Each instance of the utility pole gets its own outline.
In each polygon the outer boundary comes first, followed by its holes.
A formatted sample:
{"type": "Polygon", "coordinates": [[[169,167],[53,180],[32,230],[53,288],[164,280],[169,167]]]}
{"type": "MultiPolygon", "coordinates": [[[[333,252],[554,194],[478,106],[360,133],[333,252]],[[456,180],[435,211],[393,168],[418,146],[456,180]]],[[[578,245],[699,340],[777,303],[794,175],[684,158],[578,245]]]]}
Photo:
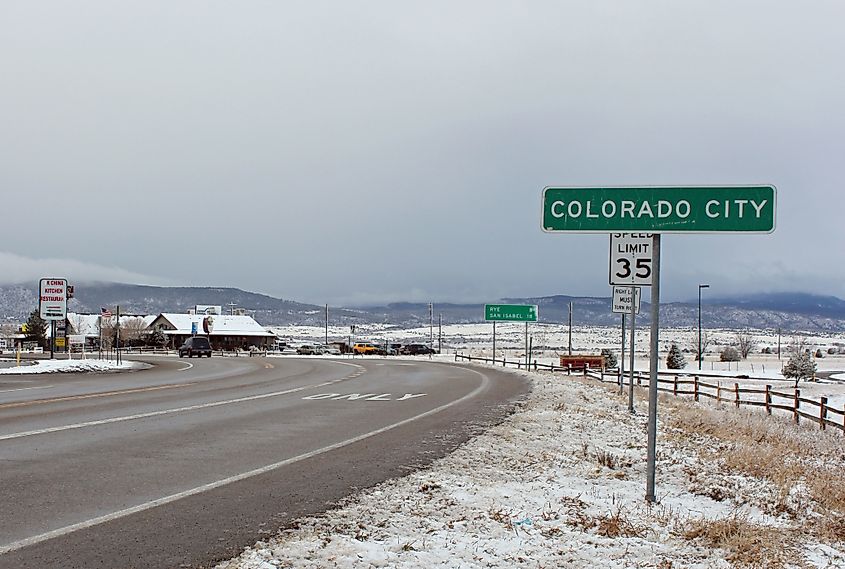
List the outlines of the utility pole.
{"type": "Polygon", "coordinates": [[[569,302],[569,313],[568,326],[569,330],[568,333],[568,355],[572,356],[572,302],[569,302]]]}
{"type": "Polygon", "coordinates": [[[439,314],[439,336],[438,349],[438,353],[441,354],[442,352],[442,314],[443,313],[439,314]]]}
{"type": "Polygon", "coordinates": [[[433,350],[433,303],[430,302],[429,305],[430,327],[430,341],[429,345],[433,350]]]}
{"type": "Polygon", "coordinates": [[[703,357],[702,348],[702,329],[701,306],[701,294],[702,289],[711,287],[709,284],[699,284],[698,287],[698,369],[701,370],[702,368],[702,361],[703,357]]]}
{"type": "Polygon", "coordinates": [[[325,344],[328,345],[328,325],[329,311],[328,304],[326,304],[325,307],[325,344]]]}
{"type": "Polygon", "coordinates": [[[120,306],[118,305],[116,309],[116,351],[117,363],[119,364],[121,363],[120,342],[120,306]]]}

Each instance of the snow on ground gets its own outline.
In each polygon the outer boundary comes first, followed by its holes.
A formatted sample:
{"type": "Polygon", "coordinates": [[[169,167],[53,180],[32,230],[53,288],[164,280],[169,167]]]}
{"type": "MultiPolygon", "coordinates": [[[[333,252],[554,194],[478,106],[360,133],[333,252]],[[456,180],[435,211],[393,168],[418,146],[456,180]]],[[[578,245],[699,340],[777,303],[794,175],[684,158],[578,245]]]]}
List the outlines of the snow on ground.
{"type": "MultiPolygon", "coordinates": [[[[719,355],[724,347],[737,345],[737,331],[724,329],[705,330],[712,344],[706,350],[702,372],[736,372],[767,375],[779,373],[788,358],[787,351],[793,340],[804,340],[806,348],[815,352],[821,350],[823,357],[815,359],[819,370],[845,371],[845,353],[832,355],[827,352],[845,350],[845,334],[783,334],[780,338],[782,357],[777,356],[778,335],[776,330],[749,330],[757,346],[748,359],[740,362],[721,362],[719,355]],[[760,353],[767,348],[775,353],[769,354],[760,353]]],[[[492,323],[471,323],[417,328],[409,329],[383,324],[357,326],[354,338],[350,336],[350,328],[343,326],[329,326],[328,340],[418,343],[433,343],[436,348],[442,343],[444,353],[460,352],[468,355],[492,357],[492,323]]],[[[528,326],[529,340],[539,361],[550,364],[558,355],[569,352],[569,328],[558,324],[533,323],[528,326]]],[[[621,348],[621,328],[601,326],[574,326],[572,330],[572,348],[574,353],[598,353],[605,348],[613,350],[619,356],[621,348]]],[[[498,323],[496,331],[497,349],[496,357],[516,360],[525,354],[525,325],[521,323],[498,323]]],[[[696,340],[696,330],[689,328],[666,328],[660,330],[660,350],[662,363],[673,342],[685,351],[690,370],[695,364],[691,351],[696,340]]],[[[271,328],[273,332],[294,347],[303,344],[324,343],[326,335],[326,328],[317,326],[283,326],[271,328]]],[[[636,343],[637,366],[648,370],[649,328],[637,328],[636,343]]]]}
{"type": "Polygon", "coordinates": [[[55,359],[53,360],[38,360],[33,363],[25,362],[19,367],[9,367],[0,369],[0,374],[32,374],[55,373],[104,372],[139,369],[147,365],[125,360],[120,364],[113,360],[79,360],[55,359]]]}
{"type": "MultiPolygon", "coordinates": [[[[645,405],[639,400],[637,415],[628,414],[625,398],[594,382],[545,373],[532,373],[533,392],[514,415],[426,469],[366,490],[324,515],[302,519],[276,537],[246,550],[239,558],[220,564],[217,569],[240,569],[389,567],[393,568],[444,567],[644,567],[731,568],[726,552],[683,537],[678,527],[693,520],[728,520],[739,516],[764,533],[798,523],[768,506],[778,502],[778,490],[763,480],[718,472],[718,465],[699,458],[697,443],[659,431],[657,490],[659,503],[650,507],[644,500],[646,438],[645,405]],[[727,499],[715,501],[703,480],[721,480],[727,499]]],[[[845,554],[827,544],[807,543],[792,562],[812,567],[845,567],[845,554]]],[[[661,413],[672,413],[669,405],[661,413]]]]}

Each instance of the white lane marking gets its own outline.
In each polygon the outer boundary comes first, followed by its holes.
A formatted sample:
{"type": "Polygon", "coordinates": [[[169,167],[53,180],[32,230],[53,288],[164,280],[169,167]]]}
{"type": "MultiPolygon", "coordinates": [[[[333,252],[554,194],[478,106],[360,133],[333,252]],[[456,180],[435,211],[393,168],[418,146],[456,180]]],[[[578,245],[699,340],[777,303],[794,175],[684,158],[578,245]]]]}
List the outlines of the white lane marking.
{"type": "Polygon", "coordinates": [[[5,390],[0,391],[0,393],[7,393],[28,390],[45,389],[54,387],[53,385],[50,385],[46,386],[31,387],[25,388],[20,388],[5,390]]]}
{"type": "Polygon", "coordinates": [[[175,371],[182,372],[180,371],[185,371],[194,367],[194,364],[187,362],[182,362],[187,364],[187,366],[175,371]]]}
{"type": "Polygon", "coordinates": [[[347,401],[404,401],[428,395],[424,393],[418,394],[410,394],[406,393],[404,396],[392,399],[393,395],[389,393],[378,394],[374,393],[367,393],[363,394],[357,393],[342,394],[338,393],[321,393],[303,397],[302,399],[308,401],[327,400],[338,401],[342,400],[347,401]]]}
{"type": "Polygon", "coordinates": [[[482,376],[482,383],[474,390],[461,398],[415,416],[364,434],[306,453],[253,470],[151,501],[135,506],[38,535],[0,546],[1,555],[104,523],[174,502],[178,500],[270,472],[279,468],[329,452],[333,451],[408,424],[420,419],[433,415],[472,398],[488,388],[489,380],[487,376],[475,370],[467,370],[482,376]]]}
{"type": "Polygon", "coordinates": [[[34,430],[4,435],[0,435],[0,441],[22,438],[26,437],[108,424],[184,412],[211,408],[226,405],[270,398],[329,385],[360,376],[359,371],[349,376],[314,385],[308,385],[281,391],[221,401],[137,414],[110,418],[99,420],[34,430]]]}

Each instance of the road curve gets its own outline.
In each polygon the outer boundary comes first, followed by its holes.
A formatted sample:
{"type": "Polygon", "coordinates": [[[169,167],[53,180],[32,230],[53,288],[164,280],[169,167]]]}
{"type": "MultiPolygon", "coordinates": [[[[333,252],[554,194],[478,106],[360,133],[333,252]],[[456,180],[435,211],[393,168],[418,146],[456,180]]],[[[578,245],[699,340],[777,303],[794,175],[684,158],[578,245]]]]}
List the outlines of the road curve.
{"type": "Polygon", "coordinates": [[[298,517],[323,511],[357,490],[409,472],[445,454],[477,432],[502,419],[528,389],[527,381],[512,374],[424,360],[283,358],[222,358],[200,359],[149,358],[154,368],[136,373],[0,377],[0,568],[207,567],[230,557],[298,517]]]}

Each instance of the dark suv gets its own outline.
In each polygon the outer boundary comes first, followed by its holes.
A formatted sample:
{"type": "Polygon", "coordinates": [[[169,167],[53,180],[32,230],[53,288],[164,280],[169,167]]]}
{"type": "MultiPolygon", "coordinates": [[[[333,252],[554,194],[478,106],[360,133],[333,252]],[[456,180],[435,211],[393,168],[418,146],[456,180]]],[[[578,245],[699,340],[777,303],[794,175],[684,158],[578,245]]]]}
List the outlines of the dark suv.
{"type": "Polygon", "coordinates": [[[189,358],[195,355],[201,358],[204,354],[211,358],[212,350],[208,338],[195,336],[187,339],[183,345],[178,350],[179,357],[184,357],[186,354],[189,358]]]}
{"type": "Polygon", "coordinates": [[[401,353],[408,355],[421,355],[432,354],[436,353],[435,350],[429,347],[422,344],[408,344],[402,348],[401,353]]]}

